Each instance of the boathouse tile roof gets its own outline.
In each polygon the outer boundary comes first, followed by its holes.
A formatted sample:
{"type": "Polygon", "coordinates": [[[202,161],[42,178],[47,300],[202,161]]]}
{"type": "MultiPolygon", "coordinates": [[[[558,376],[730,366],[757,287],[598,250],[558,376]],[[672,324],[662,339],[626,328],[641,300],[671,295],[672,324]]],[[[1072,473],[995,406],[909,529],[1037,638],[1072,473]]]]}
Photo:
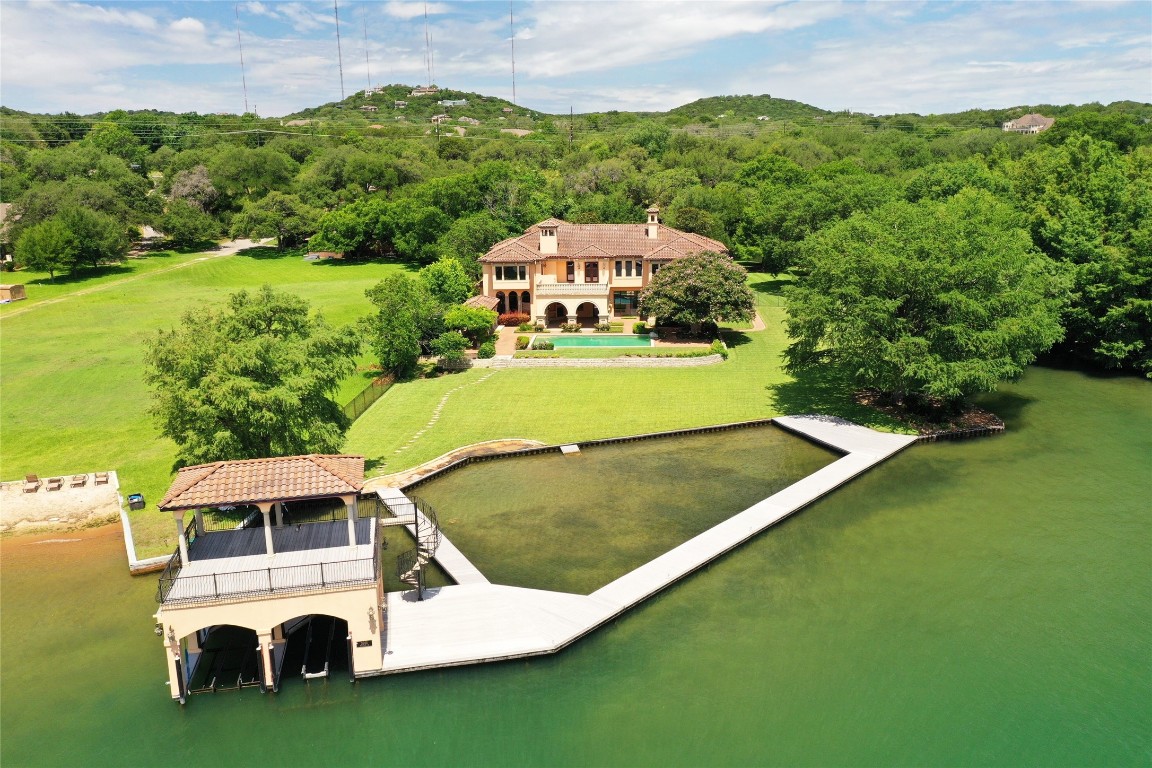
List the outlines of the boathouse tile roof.
{"type": "Polygon", "coordinates": [[[357,455],[310,455],[227,461],[182,468],[159,506],[163,511],[273,501],[340,496],[358,493],[364,485],[364,457],[357,455]]]}
{"type": "Polygon", "coordinates": [[[719,241],[697,234],[685,232],[660,224],[655,238],[648,237],[648,224],[573,224],[556,219],[549,219],[528,228],[523,235],[502,241],[493,246],[479,261],[486,263],[522,262],[551,259],[566,260],[579,258],[585,249],[597,248],[604,254],[598,258],[643,258],[661,252],[657,258],[673,258],[703,251],[728,252],[727,247],[719,241]],[[557,251],[554,255],[539,253],[541,227],[556,228],[557,251]],[[672,251],[663,251],[670,246],[672,251]]]}

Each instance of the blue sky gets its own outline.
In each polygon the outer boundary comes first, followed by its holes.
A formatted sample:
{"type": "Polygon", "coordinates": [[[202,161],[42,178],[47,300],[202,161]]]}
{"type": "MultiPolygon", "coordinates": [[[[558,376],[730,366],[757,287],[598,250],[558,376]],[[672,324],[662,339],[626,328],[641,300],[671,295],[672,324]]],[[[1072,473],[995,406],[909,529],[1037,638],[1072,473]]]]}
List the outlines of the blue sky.
{"type": "MultiPolygon", "coordinates": [[[[770,2],[594,0],[513,0],[517,96],[520,104],[540,111],[664,110],[709,95],[768,93],[822,107],[885,114],[900,112],[936,113],[1024,104],[1130,100],[1152,102],[1152,2],[770,2]]],[[[246,70],[249,106],[264,116],[278,116],[341,98],[332,0],[316,2],[76,2],[0,0],[0,104],[37,112],[89,112],[116,108],[238,113],[244,109],[237,39],[237,9],[246,70]]],[[[345,91],[349,95],[369,84],[427,82],[424,17],[427,8],[437,85],[512,98],[510,3],[339,0],[345,91]]]]}

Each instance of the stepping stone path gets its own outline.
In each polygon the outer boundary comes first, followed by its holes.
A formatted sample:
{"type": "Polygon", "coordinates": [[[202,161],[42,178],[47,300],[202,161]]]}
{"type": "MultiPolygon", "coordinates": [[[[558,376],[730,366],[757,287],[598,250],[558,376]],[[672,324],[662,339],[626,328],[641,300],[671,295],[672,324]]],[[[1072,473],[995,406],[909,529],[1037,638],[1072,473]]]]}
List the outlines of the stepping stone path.
{"type": "Polygon", "coordinates": [[[396,449],[395,453],[398,454],[410,448],[423,434],[434,426],[439,419],[442,411],[450,396],[455,392],[465,387],[471,386],[482,383],[497,373],[495,369],[472,382],[462,384],[446,392],[442,397],[434,409],[432,417],[424,427],[412,435],[412,437],[402,446],[396,449]]]}

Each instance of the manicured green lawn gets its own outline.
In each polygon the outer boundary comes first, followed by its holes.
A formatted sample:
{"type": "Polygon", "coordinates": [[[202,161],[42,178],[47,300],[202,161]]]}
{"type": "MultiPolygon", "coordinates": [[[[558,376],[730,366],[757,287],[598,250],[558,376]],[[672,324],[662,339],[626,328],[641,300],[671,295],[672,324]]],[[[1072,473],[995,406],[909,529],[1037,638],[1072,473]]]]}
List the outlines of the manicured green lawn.
{"type": "MultiPolygon", "coordinates": [[[[133,260],[116,279],[142,274],[141,278],[89,292],[102,278],[59,285],[53,297],[61,300],[35,307],[24,301],[8,307],[9,315],[0,315],[0,471],[5,479],[21,478],[29,472],[45,476],[111,469],[119,473],[123,493],[144,492],[149,507],[136,515],[136,537],[141,556],[172,549],[172,523],[154,508],[171,481],[176,446],[160,436],[147,412],[151,396],[141,377],[145,341],[159,329],[176,325],[182,312],[222,302],[229,293],[266,283],[304,297],[333,324],[348,324],[371,310],[363,291],[403,265],[375,263],[304,262],[299,256],[278,256],[273,249],[254,249],[250,252],[208,260],[175,270],[159,272],[160,259],[133,260]]],[[[368,383],[362,374],[345,383],[349,399],[368,383]]],[[[161,257],[194,260],[196,255],[161,257]]]]}

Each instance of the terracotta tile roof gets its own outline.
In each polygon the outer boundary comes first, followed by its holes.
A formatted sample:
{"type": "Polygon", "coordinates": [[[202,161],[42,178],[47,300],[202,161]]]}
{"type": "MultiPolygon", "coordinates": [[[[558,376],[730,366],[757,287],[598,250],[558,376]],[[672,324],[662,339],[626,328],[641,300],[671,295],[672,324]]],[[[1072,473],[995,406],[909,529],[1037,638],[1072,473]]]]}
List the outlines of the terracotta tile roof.
{"type": "Polygon", "coordinates": [[[364,457],[357,455],[310,455],[219,462],[182,468],[158,507],[163,510],[174,510],[213,506],[251,504],[257,502],[340,496],[360,492],[364,482],[364,457]]]}
{"type": "Polygon", "coordinates": [[[495,310],[499,303],[499,299],[493,296],[473,296],[464,302],[464,306],[491,310],[495,310]]]}
{"type": "Polygon", "coordinates": [[[546,259],[557,260],[568,260],[582,257],[582,252],[589,248],[598,248],[603,254],[598,258],[642,258],[661,250],[661,258],[674,258],[706,250],[727,253],[728,249],[723,243],[700,235],[680,231],[660,224],[655,239],[647,236],[647,224],[573,224],[554,219],[549,219],[527,229],[523,235],[500,242],[491,248],[479,261],[486,263],[521,262],[546,259]],[[543,226],[554,226],[557,231],[557,254],[545,254],[539,253],[539,228],[543,226]],[[673,252],[664,253],[662,249],[671,247],[673,252]]]}

